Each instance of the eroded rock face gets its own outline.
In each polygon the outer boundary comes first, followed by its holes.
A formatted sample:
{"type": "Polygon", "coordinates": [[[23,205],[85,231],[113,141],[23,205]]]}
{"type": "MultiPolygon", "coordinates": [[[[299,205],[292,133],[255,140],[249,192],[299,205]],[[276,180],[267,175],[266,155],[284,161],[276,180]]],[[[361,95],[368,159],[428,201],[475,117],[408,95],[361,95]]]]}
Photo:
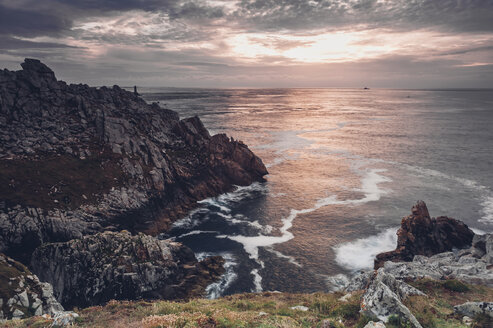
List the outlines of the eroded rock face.
{"type": "Polygon", "coordinates": [[[40,282],[37,276],[33,274],[22,264],[0,253],[0,321],[4,319],[19,319],[28,317],[34,315],[41,315],[46,314],[53,315],[63,310],[63,308],[53,295],[53,290],[51,284],[40,282]]]}
{"type": "Polygon", "coordinates": [[[0,70],[0,186],[0,251],[28,263],[33,249],[47,242],[62,242],[103,231],[117,231],[125,229],[135,233],[140,231],[155,234],[168,228],[172,220],[182,216],[195,205],[196,201],[230,191],[234,185],[246,185],[262,180],[267,171],[261,160],[250,151],[246,145],[222,135],[211,136],[197,117],[180,120],[177,113],[160,107],[156,104],[149,105],[136,94],[123,90],[117,86],[94,88],[84,85],[69,85],[56,79],[52,70],[38,60],[26,59],[20,71],[0,70]]]}
{"type": "Polygon", "coordinates": [[[463,222],[452,218],[444,217],[431,218],[424,201],[419,201],[413,206],[411,215],[402,219],[401,226],[397,233],[398,237],[398,241],[397,248],[393,251],[378,254],[375,260],[375,269],[381,268],[386,261],[402,262],[403,261],[412,261],[415,255],[431,256],[440,253],[450,251],[455,248],[463,248],[471,246],[474,234],[463,222]]]}
{"type": "Polygon", "coordinates": [[[66,307],[95,305],[104,303],[112,299],[171,299],[202,295],[207,285],[218,278],[224,272],[222,259],[218,257],[208,258],[199,263],[190,249],[179,243],[158,239],[141,233],[135,236],[127,232],[106,232],[63,243],[44,244],[33,253],[32,267],[42,280],[50,282],[53,286],[56,298],[66,307]]]}

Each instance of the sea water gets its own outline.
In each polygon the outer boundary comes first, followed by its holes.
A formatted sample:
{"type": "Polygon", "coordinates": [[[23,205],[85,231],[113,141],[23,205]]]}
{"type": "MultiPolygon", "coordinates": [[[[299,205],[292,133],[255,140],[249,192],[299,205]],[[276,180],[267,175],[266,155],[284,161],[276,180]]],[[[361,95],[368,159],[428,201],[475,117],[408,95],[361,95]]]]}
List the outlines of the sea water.
{"type": "Polygon", "coordinates": [[[209,286],[207,291],[210,298],[239,292],[260,291],[310,292],[333,290],[355,271],[372,268],[374,255],[395,248],[397,231],[402,217],[407,216],[416,200],[425,200],[432,216],[446,215],[462,220],[478,232],[493,232],[493,90],[373,90],[351,89],[203,89],[144,88],[140,90],[146,100],[178,112],[182,118],[198,115],[212,134],[225,133],[246,143],[265,163],[269,171],[267,182],[254,184],[217,197],[200,201],[197,208],[175,223],[171,232],[171,237],[191,247],[199,258],[220,254],[226,261],[226,272],[220,281],[209,286]]]}

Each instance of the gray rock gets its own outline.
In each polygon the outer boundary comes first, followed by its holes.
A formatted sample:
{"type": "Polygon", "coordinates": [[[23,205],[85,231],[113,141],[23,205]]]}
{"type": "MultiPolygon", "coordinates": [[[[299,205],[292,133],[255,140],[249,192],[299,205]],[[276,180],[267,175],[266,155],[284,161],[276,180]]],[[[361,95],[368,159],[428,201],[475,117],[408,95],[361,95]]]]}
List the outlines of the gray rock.
{"type": "Polygon", "coordinates": [[[371,321],[367,323],[364,327],[365,328],[384,328],[386,327],[384,323],[380,321],[379,322],[375,322],[371,321]]]}
{"type": "Polygon", "coordinates": [[[410,311],[402,302],[408,295],[424,295],[423,293],[411,286],[403,282],[396,279],[391,275],[385,272],[383,268],[380,268],[377,272],[363,296],[361,306],[361,311],[365,314],[371,317],[376,317],[384,322],[388,321],[389,316],[393,315],[397,315],[410,322],[413,327],[418,328],[422,327],[415,317],[410,311]]]}
{"type": "Polygon", "coordinates": [[[72,326],[72,325],[76,318],[80,317],[77,313],[70,311],[60,311],[62,312],[57,312],[53,317],[53,319],[52,326],[61,327],[72,326]]]}
{"type": "Polygon", "coordinates": [[[20,319],[24,317],[25,315],[25,313],[18,309],[15,309],[12,313],[12,319],[20,319]]]}
{"type": "MultiPolygon", "coordinates": [[[[18,301],[19,301],[21,306],[25,307],[29,307],[29,300],[26,290],[22,291],[23,292],[17,295],[18,301]]],[[[20,283],[19,286],[21,288],[23,287],[23,283],[21,287],[20,283]]]]}
{"type": "Polygon", "coordinates": [[[454,312],[465,316],[472,317],[473,317],[479,314],[485,314],[493,318],[493,302],[468,302],[455,306],[454,307],[454,312]]]}
{"type": "Polygon", "coordinates": [[[4,272],[7,268],[10,276],[8,280],[4,276],[0,276],[0,284],[3,288],[0,291],[0,319],[11,319],[24,317],[32,312],[36,315],[48,314],[51,315],[59,311],[63,311],[63,307],[54,298],[51,286],[47,283],[40,283],[39,279],[20,263],[0,253],[0,271],[4,272]],[[15,291],[17,291],[13,297],[8,297],[15,291]],[[40,298],[40,291],[43,294],[40,298]],[[3,304],[7,305],[4,308],[3,304]]]}
{"type": "Polygon", "coordinates": [[[350,292],[358,290],[362,290],[367,288],[373,276],[373,271],[368,271],[364,272],[360,272],[351,278],[351,279],[345,288],[345,291],[350,292]]]}

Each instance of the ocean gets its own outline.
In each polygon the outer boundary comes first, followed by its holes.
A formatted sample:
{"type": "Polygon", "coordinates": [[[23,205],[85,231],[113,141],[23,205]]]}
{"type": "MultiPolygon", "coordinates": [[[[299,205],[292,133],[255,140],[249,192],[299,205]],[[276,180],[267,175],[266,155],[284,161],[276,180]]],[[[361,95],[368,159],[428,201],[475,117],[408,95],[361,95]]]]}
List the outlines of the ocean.
{"type": "Polygon", "coordinates": [[[233,192],[199,202],[199,207],[175,223],[170,234],[172,238],[191,247],[199,258],[221,254],[226,260],[226,273],[220,281],[207,287],[208,296],[212,298],[233,293],[267,291],[298,292],[330,291],[336,289],[355,271],[372,268],[375,254],[394,249],[396,245],[396,232],[403,217],[409,215],[415,200],[425,200],[432,216],[450,216],[464,221],[478,233],[493,232],[493,90],[279,89],[207,89],[141,88],[140,92],[146,100],[178,112],[182,118],[198,115],[212,134],[224,133],[247,144],[265,163],[269,171],[266,182],[238,188],[233,192]]]}

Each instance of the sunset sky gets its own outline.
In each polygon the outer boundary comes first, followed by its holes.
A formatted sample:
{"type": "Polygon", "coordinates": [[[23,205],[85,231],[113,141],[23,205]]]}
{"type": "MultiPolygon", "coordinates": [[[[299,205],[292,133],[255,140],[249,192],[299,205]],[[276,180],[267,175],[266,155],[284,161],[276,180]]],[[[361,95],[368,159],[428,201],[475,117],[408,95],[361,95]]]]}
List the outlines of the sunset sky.
{"type": "Polygon", "coordinates": [[[24,57],[39,58],[55,70],[58,78],[73,82],[82,82],[94,85],[112,84],[149,86],[206,87],[357,87],[426,88],[460,88],[493,87],[493,0],[206,0],[0,0],[0,68],[18,69],[24,57]]]}

